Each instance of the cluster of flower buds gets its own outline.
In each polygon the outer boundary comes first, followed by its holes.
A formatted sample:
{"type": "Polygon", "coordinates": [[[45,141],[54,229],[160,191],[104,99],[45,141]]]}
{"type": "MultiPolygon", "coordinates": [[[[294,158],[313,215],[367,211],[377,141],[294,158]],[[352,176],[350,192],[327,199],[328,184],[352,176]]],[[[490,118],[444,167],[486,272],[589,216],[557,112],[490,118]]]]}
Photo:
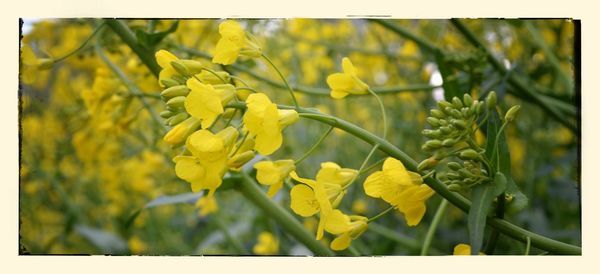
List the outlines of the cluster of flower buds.
{"type": "Polygon", "coordinates": [[[477,145],[474,138],[478,119],[486,108],[493,109],[496,103],[496,94],[492,91],[485,102],[476,101],[468,94],[464,94],[463,99],[455,97],[450,102],[443,100],[438,102],[438,108],[431,110],[431,116],[426,121],[432,128],[421,131],[423,135],[431,139],[421,146],[424,151],[432,152],[433,156],[421,162],[418,167],[419,171],[435,168],[442,160],[449,158],[461,160],[447,163],[447,172],[437,177],[448,185],[449,189],[455,191],[468,188],[476,184],[482,183],[490,180],[488,173],[483,164],[484,150],[477,145]]]}

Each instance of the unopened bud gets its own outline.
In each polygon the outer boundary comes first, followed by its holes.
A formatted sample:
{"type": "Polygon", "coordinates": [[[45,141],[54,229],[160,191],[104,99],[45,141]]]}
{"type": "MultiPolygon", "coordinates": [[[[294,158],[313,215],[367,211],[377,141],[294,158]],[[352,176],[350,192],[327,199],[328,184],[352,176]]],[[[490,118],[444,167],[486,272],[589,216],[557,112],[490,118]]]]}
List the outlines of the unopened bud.
{"type": "Polygon", "coordinates": [[[191,75],[189,70],[188,69],[183,63],[181,60],[174,60],[176,61],[171,61],[171,66],[180,74],[184,76],[188,76],[191,75]]]}
{"type": "Polygon", "coordinates": [[[424,160],[418,165],[417,170],[420,171],[427,170],[433,168],[437,165],[438,161],[436,159],[432,158],[429,158],[424,160]]]}
{"type": "Polygon", "coordinates": [[[168,118],[174,115],[174,113],[170,111],[166,110],[164,111],[162,111],[159,115],[163,118],[168,118]]]}
{"type": "Polygon", "coordinates": [[[493,91],[491,91],[488,95],[485,101],[488,109],[494,109],[496,105],[497,101],[497,97],[495,92],[493,91]]]}
{"type": "Polygon", "coordinates": [[[432,117],[428,117],[426,120],[428,124],[429,123],[432,127],[438,127],[439,125],[439,120],[436,118],[432,117]]]}
{"type": "Polygon", "coordinates": [[[181,84],[176,81],[171,79],[163,79],[160,81],[162,85],[168,88],[171,87],[176,86],[181,84]]]}
{"type": "Polygon", "coordinates": [[[454,107],[454,108],[459,109],[463,107],[463,105],[461,101],[458,97],[453,97],[452,99],[452,103],[454,107]]]}
{"type": "Polygon", "coordinates": [[[465,105],[468,107],[472,106],[473,102],[473,100],[471,96],[467,93],[466,92],[463,96],[463,100],[465,105]]]}
{"type": "Polygon", "coordinates": [[[479,158],[480,156],[475,150],[471,149],[468,149],[463,151],[459,154],[459,158],[463,159],[464,160],[473,160],[479,158]]]}
{"type": "Polygon", "coordinates": [[[456,144],[458,140],[450,138],[448,139],[443,140],[442,145],[445,147],[450,147],[456,144]]]}
{"type": "Polygon", "coordinates": [[[180,96],[172,98],[166,102],[166,105],[169,107],[177,109],[178,108],[184,108],[184,104],[186,97],[184,96],[180,96]]]}
{"type": "Polygon", "coordinates": [[[466,129],[467,127],[467,126],[464,120],[451,120],[451,124],[458,129],[466,129]]]}
{"type": "Polygon", "coordinates": [[[446,117],[446,114],[443,112],[437,109],[433,109],[430,111],[431,115],[432,116],[439,119],[442,119],[446,117]]]}
{"type": "Polygon", "coordinates": [[[508,122],[512,122],[516,117],[520,109],[520,105],[516,105],[512,107],[507,111],[507,112],[505,116],[505,121],[508,122]]]}
{"type": "Polygon", "coordinates": [[[173,86],[168,88],[163,91],[162,91],[160,95],[164,98],[169,99],[175,97],[182,96],[186,96],[189,94],[190,90],[186,85],[176,85],[178,86],[173,86]]]}
{"type": "Polygon", "coordinates": [[[462,188],[462,186],[458,184],[452,184],[448,186],[448,190],[453,191],[453,192],[460,191],[462,188]]]}
{"type": "Polygon", "coordinates": [[[448,107],[452,108],[454,106],[451,103],[444,100],[438,102],[438,108],[442,110],[448,107]]]}
{"type": "Polygon", "coordinates": [[[459,163],[455,162],[449,162],[447,165],[450,169],[455,171],[461,169],[462,167],[459,163]]]}
{"type": "Polygon", "coordinates": [[[168,125],[170,126],[174,126],[182,122],[190,116],[187,113],[183,112],[171,117],[169,122],[168,125]]]}
{"type": "Polygon", "coordinates": [[[482,102],[478,102],[476,106],[476,110],[475,108],[477,114],[479,115],[483,113],[484,107],[484,103],[482,102]]]}
{"type": "Polygon", "coordinates": [[[429,149],[434,149],[442,147],[442,142],[439,140],[430,140],[425,143],[425,147],[427,147],[429,149]]]}
{"type": "Polygon", "coordinates": [[[423,135],[429,138],[436,139],[440,137],[440,131],[438,130],[434,130],[426,129],[421,132],[422,134],[423,135]]]}
{"type": "Polygon", "coordinates": [[[444,127],[440,127],[439,130],[444,134],[448,134],[452,132],[452,127],[448,126],[442,126],[444,127]]]}

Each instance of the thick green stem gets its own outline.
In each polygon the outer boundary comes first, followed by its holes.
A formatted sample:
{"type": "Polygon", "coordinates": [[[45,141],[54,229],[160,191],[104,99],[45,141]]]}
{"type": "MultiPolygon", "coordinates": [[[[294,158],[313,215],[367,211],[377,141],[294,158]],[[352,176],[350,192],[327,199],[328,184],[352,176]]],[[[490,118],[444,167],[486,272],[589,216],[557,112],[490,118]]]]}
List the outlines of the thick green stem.
{"type": "Polygon", "coordinates": [[[278,204],[274,202],[260,189],[255,181],[246,173],[241,173],[241,178],[237,185],[240,192],[262,210],[270,217],[277,221],[277,222],[300,242],[304,244],[309,249],[317,256],[334,256],[335,254],[320,242],[316,240],[314,236],[305,229],[299,221],[295,219],[292,215],[278,204]]]}
{"type": "Polygon", "coordinates": [[[447,206],[448,202],[447,200],[443,199],[438,207],[438,208],[431,223],[425,238],[424,241],[421,251],[420,255],[423,256],[427,255],[432,240],[435,234],[435,232],[440,221],[444,213],[447,206]]]}

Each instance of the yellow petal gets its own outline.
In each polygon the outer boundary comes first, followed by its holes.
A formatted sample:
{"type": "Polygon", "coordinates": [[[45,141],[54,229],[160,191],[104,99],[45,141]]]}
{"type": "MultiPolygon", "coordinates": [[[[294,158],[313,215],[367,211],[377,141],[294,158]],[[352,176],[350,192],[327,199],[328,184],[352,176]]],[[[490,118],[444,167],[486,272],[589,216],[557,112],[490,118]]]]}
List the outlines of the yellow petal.
{"type": "Polygon", "coordinates": [[[326,162],[321,164],[321,168],[316,176],[316,180],[320,182],[337,184],[343,186],[351,181],[358,173],[358,171],[352,169],[342,168],[338,165],[332,162],[326,162]]]}
{"type": "MultiPolygon", "coordinates": [[[[222,114],[224,111],[221,101],[220,94],[212,86],[199,83],[191,85],[187,85],[192,87],[188,96],[186,97],[184,105],[187,112],[192,116],[202,120],[202,128],[208,128],[217,119],[218,115],[222,114]]],[[[188,80],[188,83],[198,81],[194,79],[190,79],[195,81],[188,80]]]]}
{"type": "Polygon", "coordinates": [[[351,62],[349,58],[345,57],[342,60],[342,67],[345,74],[348,74],[352,76],[356,76],[357,73],[355,68],[351,62]]]}
{"type": "Polygon", "coordinates": [[[174,159],[176,163],[175,169],[176,175],[180,178],[189,182],[197,180],[204,176],[205,171],[196,157],[186,156],[178,156],[174,159]]]}
{"type": "Polygon", "coordinates": [[[160,50],[155,53],[155,55],[157,62],[161,68],[165,69],[167,68],[171,68],[171,62],[179,59],[174,55],[168,51],[164,50],[160,50]]]}
{"type": "Polygon", "coordinates": [[[306,217],[312,216],[318,212],[319,206],[314,194],[313,190],[308,185],[298,184],[292,188],[290,194],[291,198],[291,202],[290,206],[295,213],[301,216],[306,217]]]}
{"type": "Polygon", "coordinates": [[[347,92],[353,88],[355,83],[354,84],[354,80],[350,75],[341,73],[335,73],[333,74],[328,76],[326,81],[328,85],[332,90],[336,90],[342,92],[347,92]]]}
{"type": "Polygon", "coordinates": [[[403,185],[412,185],[411,177],[408,172],[400,161],[389,156],[384,162],[382,169],[383,169],[385,176],[389,178],[388,180],[390,180],[398,184],[403,185]]]}
{"type": "Polygon", "coordinates": [[[283,186],[284,181],[283,180],[279,182],[270,186],[267,192],[267,196],[271,198],[275,196],[275,195],[283,186]]]}
{"type": "Polygon", "coordinates": [[[212,61],[214,63],[225,65],[229,65],[234,63],[239,55],[241,48],[241,46],[230,40],[221,38],[217,43],[216,47],[212,61]]]}
{"type": "Polygon", "coordinates": [[[279,170],[272,161],[262,161],[255,164],[254,167],[257,171],[256,177],[259,183],[266,185],[272,185],[278,183],[280,178],[279,170]]]}
{"type": "Polygon", "coordinates": [[[236,41],[242,44],[245,37],[245,35],[244,31],[241,26],[237,21],[231,20],[226,20],[219,25],[219,32],[222,37],[227,40],[236,41]]]}
{"type": "Polygon", "coordinates": [[[350,233],[344,233],[334,239],[331,243],[330,246],[332,250],[337,250],[335,251],[343,250],[349,247],[350,243],[351,243],[352,239],[349,234],[350,233]]]}
{"type": "Polygon", "coordinates": [[[366,194],[369,196],[376,198],[380,198],[389,188],[385,181],[384,177],[384,173],[382,171],[378,171],[373,173],[366,178],[363,186],[366,194]]]}
{"type": "Polygon", "coordinates": [[[340,234],[349,231],[351,228],[350,217],[344,214],[339,210],[335,209],[327,217],[325,224],[325,230],[333,234],[340,234]]]}
{"type": "Polygon", "coordinates": [[[199,157],[203,160],[213,161],[222,157],[225,152],[225,148],[223,140],[211,132],[207,130],[200,130],[195,132],[189,136],[186,143],[187,147],[192,153],[194,155],[199,157]]]}
{"type": "Polygon", "coordinates": [[[350,93],[338,90],[331,90],[330,95],[332,98],[337,99],[341,99],[347,96],[350,93]]]}

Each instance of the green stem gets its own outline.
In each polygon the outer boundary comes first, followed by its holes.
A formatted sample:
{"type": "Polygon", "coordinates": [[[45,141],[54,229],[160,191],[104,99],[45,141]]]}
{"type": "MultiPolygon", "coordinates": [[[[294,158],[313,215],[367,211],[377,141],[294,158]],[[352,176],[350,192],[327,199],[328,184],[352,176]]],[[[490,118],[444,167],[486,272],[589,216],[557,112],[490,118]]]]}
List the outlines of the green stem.
{"type": "Polygon", "coordinates": [[[431,242],[433,238],[438,225],[444,213],[447,206],[448,202],[446,199],[442,199],[442,200],[435,214],[427,233],[425,238],[424,241],[420,255],[423,256],[427,255],[431,242]]]}
{"type": "Polygon", "coordinates": [[[263,54],[260,55],[271,65],[271,66],[278,74],[283,81],[285,85],[288,89],[292,98],[293,102],[297,109],[298,107],[299,109],[299,105],[294,93],[293,89],[292,89],[287,80],[283,75],[281,72],[275,65],[270,58],[263,54]]]}
{"type": "Polygon", "coordinates": [[[369,88],[368,91],[375,97],[378,102],[382,116],[383,121],[383,133],[382,138],[385,139],[386,139],[387,133],[387,117],[384,104],[383,103],[380,98],[374,91],[369,88]]]}
{"type": "Polygon", "coordinates": [[[295,160],[294,164],[297,165],[301,163],[303,161],[320,145],[330,133],[334,128],[332,125],[317,141],[306,153],[299,158],[300,159],[295,160]]]}
{"type": "Polygon", "coordinates": [[[368,223],[370,223],[380,218],[388,213],[394,209],[396,208],[393,206],[390,207],[382,212],[373,217],[368,219],[367,222],[368,223]]]}
{"type": "MultiPolygon", "coordinates": [[[[338,128],[372,145],[379,144],[379,149],[383,152],[401,161],[408,170],[416,172],[418,163],[404,152],[387,141],[353,124],[339,118],[319,112],[313,109],[299,108],[297,110],[301,117],[321,122],[338,128]]],[[[505,220],[488,216],[487,224],[495,228],[505,235],[520,241],[525,242],[527,236],[531,237],[532,245],[537,247],[554,253],[576,255],[581,254],[581,248],[577,246],[571,245],[542,236],[519,227],[505,220]]],[[[469,211],[471,204],[469,200],[462,196],[447,189],[445,185],[435,178],[430,177],[423,181],[437,193],[446,199],[455,206],[465,212],[469,211]]],[[[245,108],[245,103],[230,103],[226,107],[241,108],[245,108]]],[[[281,109],[295,109],[295,107],[282,105],[277,106],[281,109]]]]}
{"type": "Polygon", "coordinates": [[[523,254],[527,256],[528,254],[529,256],[531,244],[531,238],[529,237],[527,237],[526,246],[525,254],[523,254]]]}
{"type": "Polygon", "coordinates": [[[299,241],[302,243],[316,255],[319,256],[334,256],[335,254],[320,242],[316,240],[314,236],[305,229],[302,224],[280,205],[274,202],[260,189],[255,181],[247,174],[242,172],[241,175],[241,179],[237,187],[239,191],[257,206],[266,213],[266,216],[268,216],[276,221],[299,241]]]}
{"type": "Polygon", "coordinates": [[[105,24],[103,23],[98,26],[95,29],[92,33],[78,48],[67,54],[59,58],[53,59],[54,63],[57,63],[66,59],[74,54],[78,52],[85,47],[92,38],[103,28],[105,24]]]}
{"type": "Polygon", "coordinates": [[[358,175],[361,175],[367,172],[380,164],[385,161],[386,158],[383,158],[379,160],[373,164],[365,168],[361,171],[360,171],[358,175]]]}
{"type": "Polygon", "coordinates": [[[345,189],[346,189],[352,185],[359,177],[359,176],[363,171],[366,165],[379,146],[379,144],[375,144],[367,156],[364,160],[359,169],[356,176],[347,184],[342,188],[345,189]]]}

